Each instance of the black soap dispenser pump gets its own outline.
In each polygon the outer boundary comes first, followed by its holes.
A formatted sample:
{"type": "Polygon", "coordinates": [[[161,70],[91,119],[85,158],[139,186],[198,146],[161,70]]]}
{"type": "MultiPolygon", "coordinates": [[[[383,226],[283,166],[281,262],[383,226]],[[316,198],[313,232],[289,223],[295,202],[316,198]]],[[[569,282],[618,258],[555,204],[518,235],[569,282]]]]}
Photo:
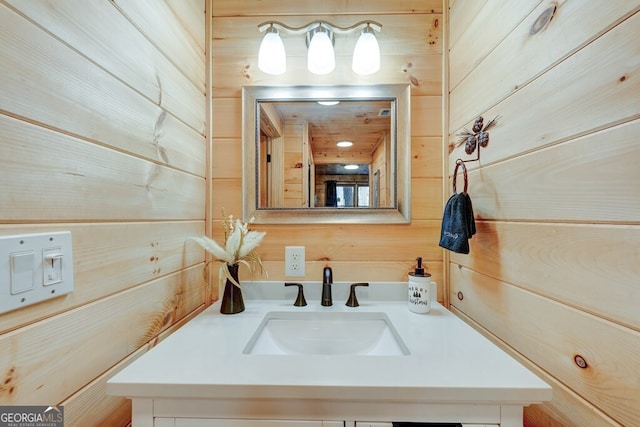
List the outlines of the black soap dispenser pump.
{"type": "Polygon", "coordinates": [[[429,313],[431,300],[430,279],[431,275],[427,273],[422,265],[422,257],[416,258],[417,264],[413,272],[410,272],[408,278],[408,306],[410,311],[422,314],[429,313]]]}

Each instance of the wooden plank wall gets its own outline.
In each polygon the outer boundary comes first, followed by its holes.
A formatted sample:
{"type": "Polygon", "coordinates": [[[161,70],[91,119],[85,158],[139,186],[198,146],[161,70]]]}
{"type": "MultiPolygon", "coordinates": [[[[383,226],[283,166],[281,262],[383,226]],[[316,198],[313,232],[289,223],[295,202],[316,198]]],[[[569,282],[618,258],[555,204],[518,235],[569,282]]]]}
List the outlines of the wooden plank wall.
{"type": "Polygon", "coordinates": [[[0,315],[0,405],[64,405],[66,426],[124,425],[130,421],[130,401],[105,395],[105,382],[115,373],[205,307],[204,252],[192,243],[186,243],[187,237],[205,233],[205,208],[207,167],[205,34],[206,20],[203,0],[156,0],[36,1],[0,0],[0,189],[0,235],[70,230],[73,238],[75,291],[69,295],[0,315]]]}
{"type": "MultiPolygon", "coordinates": [[[[525,409],[526,426],[637,426],[640,419],[640,286],[640,182],[638,135],[640,131],[640,2],[520,0],[450,1],[449,28],[449,143],[452,149],[463,126],[470,129],[476,116],[483,115],[486,119],[501,116],[498,126],[490,131],[491,142],[482,152],[482,163],[469,163],[469,191],[477,218],[478,234],[472,239],[470,255],[451,254],[449,266],[451,309],[519,358],[554,387],[553,401],[525,409]],[[536,34],[531,31],[540,15],[549,8],[557,7],[550,23],[536,34]],[[580,368],[575,360],[579,354],[588,366],[580,368]]],[[[449,154],[448,171],[458,157],[469,158],[459,146],[449,154]]]]}
{"type": "MultiPolygon", "coordinates": [[[[284,280],[284,247],[288,245],[306,246],[306,275],[302,280],[321,281],[323,267],[328,264],[333,268],[335,281],[405,281],[418,256],[422,256],[435,280],[442,286],[443,252],[438,246],[442,208],[442,38],[442,0],[390,1],[373,0],[361,1],[330,0],[319,2],[270,0],[256,1],[216,0],[213,5],[212,45],[213,73],[213,215],[220,215],[221,209],[239,216],[242,210],[242,144],[241,87],[247,85],[286,85],[367,84],[386,83],[411,85],[412,142],[412,220],[410,225],[273,225],[257,227],[268,233],[259,250],[271,280],[284,280]],[[303,36],[282,35],[287,53],[287,72],[281,76],[268,76],[257,69],[257,55],[262,36],[256,25],[268,20],[277,20],[291,26],[299,26],[322,18],[340,26],[348,26],[368,18],[382,23],[383,29],[378,36],[382,59],[381,71],[371,76],[358,76],[351,71],[351,55],[358,35],[336,36],[336,70],[327,76],[316,76],[306,71],[306,49],[303,36]]],[[[214,237],[221,239],[221,226],[213,224],[214,237]]],[[[438,299],[444,298],[441,287],[438,299]]],[[[246,275],[243,280],[252,280],[246,275]]]]}

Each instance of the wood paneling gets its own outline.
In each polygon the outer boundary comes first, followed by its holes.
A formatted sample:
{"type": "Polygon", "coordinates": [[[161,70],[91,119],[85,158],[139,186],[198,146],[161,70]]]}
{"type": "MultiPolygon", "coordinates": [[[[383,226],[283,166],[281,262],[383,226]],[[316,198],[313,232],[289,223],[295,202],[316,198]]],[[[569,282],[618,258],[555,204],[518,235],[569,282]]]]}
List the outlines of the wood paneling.
{"type": "Polygon", "coordinates": [[[204,150],[204,137],[182,122],[111,75],[106,71],[7,8],[3,6],[0,10],[0,19],[4,24],[0,32],[0,41],[3,46],[3,64],[10,72],[0,73],[0,83],[4,94],[0,108],[6,114],[23,117],[60,131],[111,147],[203,176],[205,165],[201,154],[204,150]]]}
{"type": "Polygon", "coordinates": [[[547,28],[536,35],[530,35],[530,29],[540,13],[550,5],[545,1],[536,9],[501,43],[488,55],[458,87],[451,91],[451,103],[457,107],[451,109],[450,131],[455,131],[485,112],[487,117],[504,114],[504,121],[513,125],[511,134],[504,136],[506,142],[521,139],[523,133],[530,135],[528,139],[537,143],[580,132],[579,127],[585,130],[597,128],[604,120],[609,124],[619,117],[638,115],[637,101],[622,94],[639,90],[638,79],[629,78],[640,66],[640,48],[635,41],[640,35],[640,15],[628,18],[629,14],[636,13],[640,8],[636,2],[610,2],[602,0],[591,3],[588,9],[580,1],[569,1],[560,6],[547,28]],[[536,122],[532,122],[528,113],[534,104],[538,113],[536,122]],[[551,131],[556,126],[564,130],[558,136],[551,131]],[[625,55],[619,55],[619,46],[625,46],[625,55]],[[511,94],[515,95],[497,105],[511,94]]]}
{"type": "MultiPolygon", "coordinates": [[[[257,229],[268,232],[258,251],[267,267],[269,280],[283,280],[284,247],[291,245],[306,246],[307,274],[302,280],[318,281],[323,265],[328,262],[335,270],[334,280],[406,281],[417,256],[422,256],[435,273],[434,278],[442,284],[442,250],[438,246],[442,208],[442,2],[359,2],[331,0],[322,4],[299,2],[287,4],[273,1],[259,2],[240,2],[216,1],[214,7],[212,51],[214,84],[213,91],[213,148],[215,165],[212,195],[214,212],[226,211],[238,216],[242,209],[241,149],[242,125],[241,87],[245,85],[324,85],[333,84],[354,85],[388,83],[411,84],[411,101],[412,175],[412,223],[400,225],[256,225],[257,229]],[[268,76],[257,69],[257,53],[262,36],[257,29],[257,24],[272,19],[292,26],[301,25],[317,19],[325,19],[337,25],[347,26],[364,19],[373,19],[383,24],[382,32],[377,34],[381,50],[381,71],[371,76],[357,76],[351,70],[351,53],[358,35],[336,36],[336,71],[324,76],[311,75],[306,68],[306,50],[301,36],[282,35],[287,53],[287,72],[280,76],[268,76]]],[[[220,227],[213,223],[213,237],[222,239],[220,227]]]]}
{"type": "Polygon", "coordinates": [[[0,400],[5,404],[59,402],[93,380],[99,374],[115,365],[129,354],[156,337],[162,331],[202,304],[204,296],[203,268],[199,265],[114,295],[23,328],[4,334],[0,338],[0,348],[11,350],[0,353],[0,366],[7,367],[3,372],[11,371],[10,380],[11,387],[5,382],[0,394],[0,400]],[[66,373],[60,381],[50,381],[62,372],[66,373]]]}
{"type": "MultiPolygon", "coordinates": [[[[198,87],[204,89],[206,80],[205,53],[201,47],[205,44],[201,41],[197,41],[191,37],[192,32],[181,21],[176,18],[175,7],[180,6],[176,1],[172,2],[173,10],[165,1],[149,0],[138,0],[134,2],[123,0],[110,0],[148,39],[153,41],[154,45],[167,57],[181,68],[198,87]]],[[[192,8],[193,0],[183,3],[183,7],[192,8]]],[[[195,27],[201,29],[204,25],[202,21],[196,21],[195,27]]],[[[176,15],[184,17],[184,14],[179,13],[176,15]]],[[[204,13],[199,19],[205,19],[204,13]]]]}
{"type": "MultiPolygon", "coordinates": [[[[279,16],[242,17],[228,16],[213,19],[213,31],[212,55],[215,65],[213,69],[214,81],[213,91],[214,97],[240,97],[240,87],[247,85],[271,85],[275,84],[300,85],[342,84],[359,85],[383,83],[398,84],[412,84],[413,95],[441,94],[441,62],[442,48],[441,31],[442,14],[384,14],[375,16],[375,20],[383,25],[383,30],[376,34],[383,59],[380,71],[370,76],[358,76],[351,71],[351,56],[359,34],[336,35],[336,69],[328,75],[320,76],[310,73],[306,67],[306,49],[303,35],[289,35],[282,31],[281,37],[287,53],[287,71],[281,76],[270,76],[260,71],[257,66],[257,54],[262,36],[257,26],[269,18],[281,21],[279,16]]],[[[370,15],[342,15],[329,16],[288,16],[285,23],[291,26],[302,26],[314,20],[324,19],[338,26],[349,26],[362,20],[372,19],[370,15]]]]}
{"type": "Polygon", "coordinates": [[[206,25],[207,19],[205,15],[205,3],[201,0],[165,0],[168,6],[176,17],[181,28],[189,33],[193,42],[197,44],[200,52],[205,52],[206,41],[205,37],[206,31],[206,25]]]}
{"type": "Polygon", "coordinates": [[[442,148],[442,141],[441,137],[413,137],[411,144],[411,169],[413,178],[436,178],[441,179],[443,175],[443,170],[441,158],[442,148]]]}
{"type": "Polygon", "coordinates": [[[478,221],[478,233],[471,241],[471,250],[475,255],[471,257],[458,254],[451,254],[451,262],[518,285],[532,292],[636,329],[640,331],[640,291],[635,285],[640,274],[640,266],[637,262],[640,257],[640,250],[637,243],[640,239],[640,227],[628,225],[609,225],[591,226],[576,224],[505,222],[490,222],[478,221]]]}
{"type": "Polygon", "coordinates": [[[202,221],[184,222],[96,223],[17,225],[0,225],[0,234],[34,233],[46,231],[71,231],[75,269],[74,274],[74,292],[59,298],[51,300],[46,304],[38,304],[4,314],[0,318],[0,332],[5,332],[25,324],[87,304],[132,287],[179,271],[183,268],[202,263],[204,259],[203,250],[193,242],[185,242],[185,236],[197,236],[204,233],[204,225],[202,221]]]}
{"type": "Polygon", "coordinates": [[[640,394],[636,392],[640,379],[640,372],[637,368],[637,356],[640,352],[640,332],[625,328],[591,315],[521,289],[504,282],[461,268],[450,270],[450,283],[452,295],[463,294],[463,300],[452,296],[451,304],[470,317],[538,365],[544,366],[545,370],[591,402],[596,402],[600,408],[624,425],[631,425],[640,418],[640,394]],[[582,356],[589,365],[584,369],[578,366],[573,359],[577,355],[582,356]]]}
{"type": "MultiPolygon", "coordinates": [[[[455,21],[457,29],[451,28],[450,53],[449,59],[450,77],[450,88],[454,89],[468,73],[481,63],[492,50],[502,42],[525,17],[529,15],[536,5],[536,1],[526,0],[511,0],[475,1],[458,2],[451,9],[451,19],[455,21]]],[[[544,2],[544,8],[549,7],[548,2],[544,2]]],[[[498,70],[492,69],[493,74],[498,70]]],[[[495,79],[495,74],[490,78],[495,79]]]]}
{"type": "MultiPolygon", "coordinates": [[[[640,152],[637,145],[637,136],[640,131],[640,119],[635,121],[569,141],[550,148],[535,152],[469,172],[469,193],[473,194],[474,210],[479,217],[509,220],[605,222],[640,222],[640,186],[629,186],[629,178],[637,169],[640,159],[640,152]],[[615,140],[615,144],[607,143],[615,140]]],[[[487,150],[487,155],[493,149],[493,145],[487,150]]],[[[501,128],[491,132],[499,133],[501,128]]]]}
{"type": "Polygon", "coordinates": [[[187,238],[206,233],[206,179],[208,171],[205,128],[208,99],[206,93],[204,0],[140,2],[0,2],[2,57],[0,72],[0,235],[70,230],[72,234],[74,254],[74,291],[64,296],[0,315],[0,370],[4,376],[0,388],[0,405],[64,404],[68,425],[124,425],[130,420],[130,405],[125,398],[105,397],[105,382],[116,372],[203,309],[207,291],[204,250],[187,238]]]}
{"type": "MultiPolygon", "coordinates": [[[[451,254],[446,273],[450,279],[450,300],[455,312],[517,357],[554,387],[553,401],[525,409],[525,426],[606,425],[634,425],[640,417],[640,380],[635,360],[640,352],[640,293],[636,287],[640,254],[640,193],[637,187],[639,154],[635,141],[640,128],[640,86],[634,77],[640,69],[637,39],[640,35],[640,6],[635,2],[611,4],[603,2],[522,2],[519,10],[509,8],[518,2],[490,1],[464,12],[468,2],[459,0],[452,4],[449,36],[455,39],[451,48],[449,145],[455,145],[462,126],[469,128],[477,114],[488,120],[500,114],[498,125],[490,131],[491,141],[482,152],[482,161],[469,163],[469,192],[474,204],[478,231],[472,240],[470,255],[451,254]],[[552,21],[536,35],[529,32],[542,11],[556,5],[552,21]],[[573,360],[576,355],[584,356],[588,366],[581,370],[573,360]],[[492,26],[492,18],[508,21],[492,26]]],[[[446,165],[450,175],[457,157],[469,158],[459,146],[451,152],[446,165]]]]}
{"type": "Polygon", "coordinates": [[[44,7],[37,2],[21,2],[16,0],[8,2],[31,19],[36,21],[49,32],[54,34],[83,55],[157,104],[165,108],[199,133],[204,131],[205,100],[204,85],[196,86],[142,34],[115,8],[109,2],[91,2],[81,9],[71,2],[60,2],[54,7],[44,7]]]}
{"type": "Polygon", "coordinates": [[[524,408],[525,415],[524,427],[556,427],[579,426],[608,427],[623,427],[621,425],[593,406],[586,400],[558,380],[549,376],[535,364],[522,357],[523,356],[502,341],[497,341],[495,336],[469,317],[452,305],[450,309],[454,313],[470,324],[508,353],[517,358],[529,369],[538,375],[544,377],[546,382],[553,388],[553,400],[545,405],[532,405],[524,408]]]}
{"type": "MultiPolygon", "coordinates": [[[[455,27],[447,28],[449,38],[448,47],[449,51],[453,50],[452,48],[457,42],[460,37],[466,34],[467,29],[486,6],[488,0],[449,0],[449,19],[457,24],[455,27]]],[[[473,55],[473,52],[468,52],[467,55],[473,55]]]]}
{"type": "Polygon", "coordinates": [[[407,0],[390,2],[386,0],[335,0],[318,3],[314,0],[300,0],[296,2],[296,8],[292,10],[291,4],[278,0],[257,0],[243,1],[241,5],[235,0],[216,0],[213,5],[213,16],[231,16],[272,15],[279,16],[283,15],[300,14],[314,15],[319,14],[352,14],[356,13],[385,14],[400,13],[404,14],[415,13],[442,13],[442,0],[407,0]]]}
{"type": "Polygon", "coordinates": [[[82,389],[61,403],[64,407],[66,425],[74,426],[126,426],[131,419],[131,400],[106,395],[106,382],[121,369],[131,363],[151,348],[155,346],[157,342],[165,338],[178,329],[201,311],[196,309],[159,334],[157,340],[152,340],[127,357],[122,363],[106,371],[82,389]]]}
{"type": "Polygon", "coordinates": [[[0,148],[4,154],[0,159],[5,178],[2,183],[7,186],[7,190],[0,193],[0,202],[3,208],[0,214],[0,221],[68,221],[100,219],[117,220],[133,220],[141,216],[146,219],[203,219],[205,183],[204,179],[129,155],[109,149],[7,116],[0,116],[0,148]]]}

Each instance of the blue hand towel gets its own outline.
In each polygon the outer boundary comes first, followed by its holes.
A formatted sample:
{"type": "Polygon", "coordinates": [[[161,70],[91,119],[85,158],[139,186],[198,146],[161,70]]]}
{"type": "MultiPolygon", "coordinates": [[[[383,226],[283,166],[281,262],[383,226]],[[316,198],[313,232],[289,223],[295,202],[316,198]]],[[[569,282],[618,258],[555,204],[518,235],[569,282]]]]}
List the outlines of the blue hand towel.
{"type": "Polygon", "coordinates": [[[468,240],[475,232],[475,225],[470,197],[465,193],[456,193],[450,197],[445,207],[443,216],[439,246],[457,253],[469,254],[469,245],[468,240]]]}

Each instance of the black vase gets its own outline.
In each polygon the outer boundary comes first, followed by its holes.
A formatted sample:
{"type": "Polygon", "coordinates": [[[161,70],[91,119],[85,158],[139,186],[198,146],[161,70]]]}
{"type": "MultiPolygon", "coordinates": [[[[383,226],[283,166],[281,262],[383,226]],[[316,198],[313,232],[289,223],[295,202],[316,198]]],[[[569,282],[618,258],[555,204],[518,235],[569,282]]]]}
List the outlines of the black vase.
{"type": "MultiPolygon", "coordinates": [[[[244,311],[245,307],[242,294],[240,287],[236,286],[231,280],[227,278],[223,295],[220,312],[223,314],[235,314],[244,311]]],[[[230,274],[238,284],[239,282],[238,278],[238,264],[227,265],[230,274]]]]}

